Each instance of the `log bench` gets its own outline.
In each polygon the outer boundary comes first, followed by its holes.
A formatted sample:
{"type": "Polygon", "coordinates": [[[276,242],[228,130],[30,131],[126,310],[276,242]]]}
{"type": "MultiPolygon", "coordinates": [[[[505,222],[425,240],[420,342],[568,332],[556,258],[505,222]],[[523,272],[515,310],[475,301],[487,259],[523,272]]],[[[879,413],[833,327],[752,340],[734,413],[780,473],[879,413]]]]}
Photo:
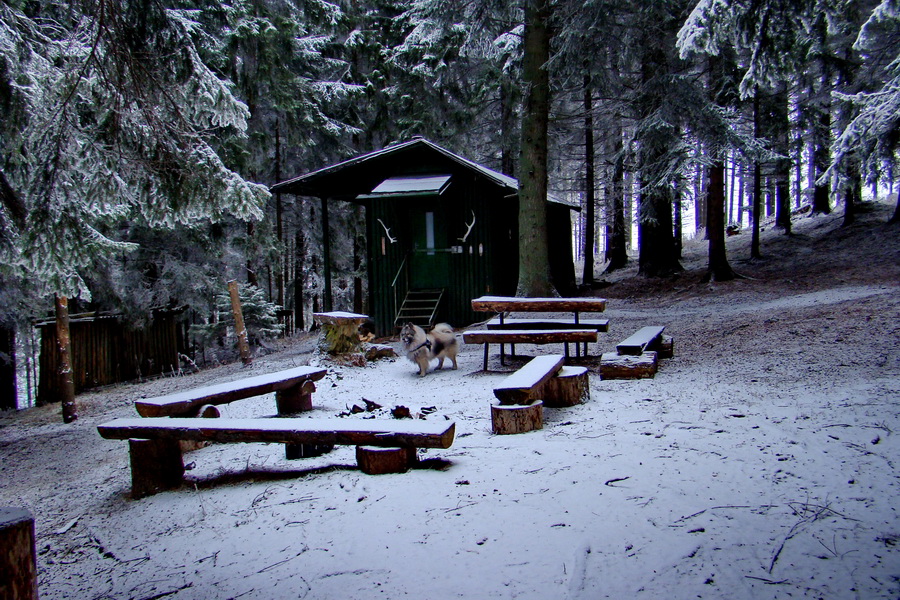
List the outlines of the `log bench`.
{"type": "Polygon", "coordinates": [[[616,345],[616,352],[602,353],[600,364],[600,371],[603,379],[626,379],[649,378],[654,377],[658,369],[658,358],[671,358],[673,354],[673,341],[671,337],[663,335],[666,326],[648,326],[643,327],[627,338],[616,345]]]}
{"type": "Polygon", "coordinates": [[[135,408],[142,417],[175,417],[198,416],[203,407],[226,404],[235,401],[275,392],[277,406],[279,414],[289,414],[312,409],[311,395],[315,388],[314,382],[323,378],[328,371],[323,368],[307,367],[303,366],[277,372],[194,389],[153,398],[135,400],[135,408]]]}
{"type": "Polygon", "coordinates": [[[554,407],[572,406],[587,401],[590,394],[587,368],[564,366],[564,357],[560,355],[545,355],[534,358],[514,373],[508,376],[493,390],[496,400],[491,406],[492,426],[493,432],[499,434],[520,433],[542,428],[543,406],[554,407]]]}
{"type": "Polygon", "coordinates": [[[353,419],[258,418],[249,419],[142,418],[138,419],[117,419],[98,426],[99,435],[106,439],[129,440],[132,481],[132,497],[138,498],[181,486],[184,470],[180,441],[271,443],[325,445],[357,445],[357,460],[361,470],[369,474],[404,472],[414,465],[417,459],[416,448],[450,448],[455,434],[455,424],[451,422],[434,423],[421,421],[388,421],[353,419]]]}
{"type": "Polygon", "coordinates": [[[501,347],[501,365],[505,364],[504,344],[529,343],[539,345],[554,343],[563,343],[565,347],[565,358],[569,357],[569,343],[581,343],[596,342],[598,338],[598,333],[596,329],[556,329],[554,330],[480,330],[464,332],[463,337],[464,342],[468,344],[484,344],[484,371],[488,368],[489,347],[490,343],[499,343],[501,347]]]}

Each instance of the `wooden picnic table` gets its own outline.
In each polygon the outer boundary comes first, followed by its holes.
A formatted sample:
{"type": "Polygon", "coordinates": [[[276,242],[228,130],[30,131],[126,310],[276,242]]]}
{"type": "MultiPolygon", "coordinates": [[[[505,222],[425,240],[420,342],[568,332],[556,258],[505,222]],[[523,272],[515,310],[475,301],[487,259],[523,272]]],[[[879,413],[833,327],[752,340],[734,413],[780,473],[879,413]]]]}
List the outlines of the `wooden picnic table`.
{"type": "MultiPolygon", "coordinates": [[[[499,324],[487,324],[490,329],[505,329],[505,318],[507,313],[518,312],[538,313],[569,312],[573,313],[573,317],[569,319],[519,320],[514,325],[515,329],[545,329],[552,328],[565,329],[570,325],[580,329],[580,314],[603,312],[606,307],[607,300],[603,298],[523,297],[491,296],[482,296],[471,301],[472,309],[477,312],[489,312],[498,313],[499,324]]],[[[587,328],[598,331],[607,331],[608,321],[599,322],[586,324],[587,328]]],[[[580,357],[580,348],[576,343],[576,355],[580,357]]],[[[515,344],[511,344],[512,355],[515,355],[515,344]]],[[[503,346],[501,342],[501,364],[503,355],[503,346]]],[[[583,352],[587,356],[587,341],[583,352]]]]}

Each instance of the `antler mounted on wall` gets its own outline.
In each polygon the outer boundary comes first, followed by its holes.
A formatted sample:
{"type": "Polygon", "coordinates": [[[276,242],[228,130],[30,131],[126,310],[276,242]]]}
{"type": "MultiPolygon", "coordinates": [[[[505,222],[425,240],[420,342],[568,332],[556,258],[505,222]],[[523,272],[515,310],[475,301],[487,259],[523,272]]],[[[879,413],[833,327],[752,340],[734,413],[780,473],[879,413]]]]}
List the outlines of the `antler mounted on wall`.
{"type": "Polygon", "coordinates": [[[473,209],[472,212],[472,222],[466,224],[467,230],[463,237],[458,238],[461,242],[465,243],[471,232],[474,226],[476,221],[476,217],[473,209]]]}
{"type": "Polygon", "coordinates": [[[393,244],[397,241],[397,239],[390,236],[390,230],[380,218],[376,220],[381,224],[384,229],[387,236],[388,241],[393,244]]]}

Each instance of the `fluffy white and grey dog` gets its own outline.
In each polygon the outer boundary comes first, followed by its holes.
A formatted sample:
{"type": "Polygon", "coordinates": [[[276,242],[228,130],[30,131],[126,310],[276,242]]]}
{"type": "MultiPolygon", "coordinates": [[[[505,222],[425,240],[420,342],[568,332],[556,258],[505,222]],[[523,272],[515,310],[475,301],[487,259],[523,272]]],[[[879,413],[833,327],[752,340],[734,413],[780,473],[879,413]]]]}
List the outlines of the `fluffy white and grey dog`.
{"type": "Polygon", "coordinates": [[[438,362],[437,369],[442,369],[445,357],[452,361],[453,369],[457,369],[458,342],[450,325],[446,323],[440,323],[434,326],[431,331],[427,333],[420,327],[412,323],[407,323],[400,332],[400,338],[404,352],[410,361],[417,364],[419,368],[419,376],[425,375],[432,359],[437,358],[438,362]]]}

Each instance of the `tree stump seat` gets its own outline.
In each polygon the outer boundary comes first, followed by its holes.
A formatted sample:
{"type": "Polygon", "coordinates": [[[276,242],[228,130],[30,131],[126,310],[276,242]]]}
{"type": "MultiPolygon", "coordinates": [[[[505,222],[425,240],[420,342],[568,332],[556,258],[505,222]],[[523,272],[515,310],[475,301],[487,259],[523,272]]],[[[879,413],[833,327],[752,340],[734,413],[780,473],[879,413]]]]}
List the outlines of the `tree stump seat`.
{"type": "Polygon", "coordinates": [[[414,465],[417,448],[450,448],[455,434],[455,423],[442,423],[348,419],[264,418],[241,419],[140,418],[136,419],[117,419],[98,426],[98,433],[105,439],[129,440],[132,478],[132,496],[138,498],[181,486],[184,471],[181,441],[195,441],[229,443],[279,443],[293,445],[351,445],[362,447],[357,453],[361,470],[370,474],[398,472],[414,465]],[[369,446],[403,450],[393,453],[380,454],[369,446]]]}
{"type": "Polygon", "coordinates": [[[542,428],[543,407],[560,407],[571,406],[587,401],[590,395],[587,367],[564,367],[564,357],[560,355],[538,356],[509,376],[493,390],[496,400],[491,406],[492,428],[495,434],[522,433],[542,428]]]}

